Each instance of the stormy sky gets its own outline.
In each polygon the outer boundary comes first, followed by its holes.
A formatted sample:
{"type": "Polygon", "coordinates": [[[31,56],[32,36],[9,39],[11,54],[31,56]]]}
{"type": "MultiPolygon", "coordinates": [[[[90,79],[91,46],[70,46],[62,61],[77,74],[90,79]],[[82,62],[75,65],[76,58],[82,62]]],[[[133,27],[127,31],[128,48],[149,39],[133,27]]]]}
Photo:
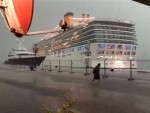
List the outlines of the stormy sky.
{"type": "MultiPolygon", "coordinates": [[[[137,59],[150,59],[150,53],[149,49],[150,43],[150,7],[130,0],[35,0],[34,9],[34,13],[32,23],[29,31],[49,30],[52,29],[57,26],[59,21],[63,18],[64,13],[69,12],[73,12],[75,17],[81,17],[82,13],[89,14],[97,19],[102,18],[109,18],[116,19],[127,20],[131,21],[135,23],[136,37],[138,41],[137,59]]],[[[2,17],[0,15],[0,61],[1,63],[5,60],[7,59],[7,55],[10,50],[11,52],[11,49],[16,47],[16,40],[17,38],[11,33],[9,31],[6,27],[6,26],[2,17]]],[[[23,37],[23,44],[25,48],[30,49],[34,43],[38,42],[42,38],[46,35],[35,35],[33,36],[23,37]]]]}

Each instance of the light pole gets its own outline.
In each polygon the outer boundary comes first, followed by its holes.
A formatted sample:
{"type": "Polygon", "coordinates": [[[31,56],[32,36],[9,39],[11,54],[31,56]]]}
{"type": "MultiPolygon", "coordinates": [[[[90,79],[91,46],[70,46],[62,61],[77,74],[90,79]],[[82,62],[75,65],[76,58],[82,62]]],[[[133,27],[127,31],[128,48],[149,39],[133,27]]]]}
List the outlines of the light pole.
{"type": "Polygon", "coordinates": [[[85,53],[86,57],[85,56],[86,63],[86,67],[88,68],[89,67],[89,63],[91,54],[90,47],[90,41],[89,41],[87,46],[86,47],[86,55],[85,53]]]}
{"type": "Polygon", "coordinates": [[[90,47],[90,42],[88,42],[88,45],[86,47],[85,59],[86,67],[86,73],[83,75],[88,75],[87,70],[88,72],[90,58],[91,54],[90,47]]]}

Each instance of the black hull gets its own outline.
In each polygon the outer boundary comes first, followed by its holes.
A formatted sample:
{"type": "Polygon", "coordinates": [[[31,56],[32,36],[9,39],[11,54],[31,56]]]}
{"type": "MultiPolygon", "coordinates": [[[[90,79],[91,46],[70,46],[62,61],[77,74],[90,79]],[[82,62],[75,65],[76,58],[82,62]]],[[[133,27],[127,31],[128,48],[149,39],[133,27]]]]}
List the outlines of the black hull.
{"type": "Polygon", "coordinates": [[[20,58],[8,59],[8,60],[3,63],[5,64],[18,65],[25,65],[29,66],[37,64],[35,65],[38,66],[42,63],[45,58],[45,56],[40,56],[42,57],[35,57],[37,58],[33,57],[25,58],[20,58]]]}

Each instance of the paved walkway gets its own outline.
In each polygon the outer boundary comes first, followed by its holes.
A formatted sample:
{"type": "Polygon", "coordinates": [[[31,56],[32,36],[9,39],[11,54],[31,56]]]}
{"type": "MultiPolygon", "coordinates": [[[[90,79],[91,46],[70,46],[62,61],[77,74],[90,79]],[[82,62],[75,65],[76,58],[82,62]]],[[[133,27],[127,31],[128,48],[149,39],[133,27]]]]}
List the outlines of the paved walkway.
{"type": "Polygon", "coordinates": [[[41,71],[39,70],[35,71],[31,71],[27,69],[22,69],[9,67],[5,67],[1,66],[0,69],[0,113],[44,113],[42,108],[42,104],[47,104],[51,108],[56,108],[64,102],[65,98],[65,94],[69,94],[78,100],[73,108],[78,113],[150,113],[150,81],[139,80],[131,81],[126,80],[128,79],[114,77],[102,78],[99,85],[96,80],[92,85],[91,82],[93,75],[84,76],[83,74],[75,73],[71,74],[67,72],[57,72],[41,71]]]}

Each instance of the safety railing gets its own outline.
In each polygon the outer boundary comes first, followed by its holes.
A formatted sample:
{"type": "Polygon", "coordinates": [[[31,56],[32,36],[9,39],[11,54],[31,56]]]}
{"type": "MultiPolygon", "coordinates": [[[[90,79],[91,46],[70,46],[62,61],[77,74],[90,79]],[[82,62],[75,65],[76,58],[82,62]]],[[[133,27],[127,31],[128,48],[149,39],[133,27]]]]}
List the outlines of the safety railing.
{"type": "Polygon", "coordinates": [[[88,75],[92,74],[93,67],[98,63],[101,63],[101,70],[100,72],[103,77],[106,78],[110,76],[113,77],[126,78],[130,81],[133,81],[135,78],[143,80],[150,80],[150,77],[149,70],[144,68],[150,68],[150,60],[132,60],[120,61],[108,60],[104,59],[106,60],[95,61],[91,61],[87,62],[86,60],[46,60],[42,62],[41,67],[42,70],[56,71],[61,72],[79,73],[83,73],[84,75],[88,75]],[[144,78],[140,77],[144,74],[144,78]],[[146,62],[146,66],[145,64],[146,62]]]}
{"type": "MultiPolygon", "coordinates": [[[[150,81],[150,60],[133,60],[119,61],[109,60],[105,59],[105,60],[94,61],[86,60],[44,60],[41,65],[37,67],[38,69],[43,70],[53,71],[62,72],[78,73],[82,73],[85,75],[92,75],[93,73],[92,74],[93,67],[97,65],[99,63],[101,63],[101,68],[100,73],[104,78],[111,77],[125,78],[129,80],[129,81],[133,81],[134,79],[139,80],[146,80],[150,81]]],[[[25,66],[19,66],[17,67],[25,68],[25,66]]],[[[26,68],[29,69],[29,67],[26,68]]]]}

